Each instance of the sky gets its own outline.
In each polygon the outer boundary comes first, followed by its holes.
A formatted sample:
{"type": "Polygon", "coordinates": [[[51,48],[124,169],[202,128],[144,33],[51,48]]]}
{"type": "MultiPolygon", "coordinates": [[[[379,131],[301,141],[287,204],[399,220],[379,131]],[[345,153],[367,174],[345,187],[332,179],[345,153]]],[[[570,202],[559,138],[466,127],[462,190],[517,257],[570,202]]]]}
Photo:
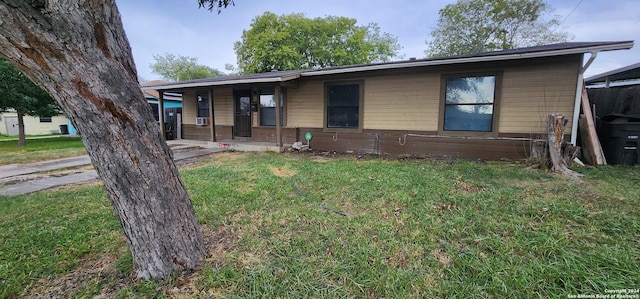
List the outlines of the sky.
{"type": "MultiPolygon", "coordinates": [[[[139,75],[144,80],[161,79],[158,75],[152,73],[149,65],[154,62],[154,55],[167,53],[197,58],[199,64],[210,66],[226,73],[225,64],[237,65],[233,44],[241,39],[243,30],[248,30],[253,19],[267,11],[277,14],[303,13],[310,18],[333,16],[342,16],[356,19],[359,26],[377,22],[382,31],[395,36],[402,47],[400,54],[404,59],[425,57],[426,41],[437,22],[439,9],[457,0],[312,0],[235,0],[235,5],[223,10],[220,14],[199,8],[196,0],[116,0],[130,44],[139,75]]],[[[613,41],[634,40],[635,44],[633,49],[600,53],[585,73],[587,77],[640,62],[640,0],[546,0],[553,10],[553,14],[558,15],[563,22],[560,29],[572,33],[574,42],[613,41]]]]}

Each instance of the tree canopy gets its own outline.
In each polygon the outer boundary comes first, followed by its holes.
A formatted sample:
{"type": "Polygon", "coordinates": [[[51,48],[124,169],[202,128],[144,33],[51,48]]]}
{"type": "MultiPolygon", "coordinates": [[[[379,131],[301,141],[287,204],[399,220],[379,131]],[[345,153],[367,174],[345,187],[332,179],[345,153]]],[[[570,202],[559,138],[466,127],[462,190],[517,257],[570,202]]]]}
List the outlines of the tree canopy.
{"type": "Polygon", "coordinates": [[[570,33],[559,31],[561,22],[558,16],[551,16],[551,7],[542,0],[459,0],[454,4],[449,4],[439,11],[439,18],[437,24],[431,33],[431,40],[427,42],[428,49],[424,52],[430,57],[466,54],[531,46],[551,43],[564,42],[571,38],[570,33]]]}
{"type": "Polygon", "coordinates": [[[233,0],[198,0],[199,6],[201,8],[203,7],[211,11],[215,10],[216,8],[219,14],[221,12],[223,8],[225,8],[230,5],[235,5],[233,0]]]}
{"type": "Polygon", "coordinates": [[[317,68],[386,61],[398,55],[400,48],[397,38],[387,33],[382,33],[379,26],[375,23],[371,23],[366,26],[357,26],[357,20],[350,18],[333,16],[311,19],[302,14],[277,15],[270,12],[266,12],[253,20],[250,29],[243,32],[241,41],[236,42],[234,47],[237,57],[238,66],[241,73],[259,73],[277,70],[287,70],[317,68]]]}
{"type": "Polygon", "coordinates": [[[51,96],[41,88],[33,83],[30,79],[25,76],[6,60],[0,57],[0,113],[12,109],[13,109],[24,115],[50,117],[61,113],[51,96]]]}
{"type": "Polygon", "coordinates": [[[166,53],[163,55],[157,54],[153,56],[156,62],[150,65],[153,73],[160,75],[164,79],[170,81],[181,81],[215,77],[224,75],[224,73],[214,68],[198,64],[197,58],[190,57],[166,53]]]}
{"type": "Polygon", "coordinates": [[[35,84],[21,72],[0,56],[0,112],[4,112],[12,110],[17,111],[19,135],[18,146],[26,146],[26,140],[23,116],[26,115],[32,116],[49,117],[59,115],[60,111],[53,98],[44,90],[35,84]]]}

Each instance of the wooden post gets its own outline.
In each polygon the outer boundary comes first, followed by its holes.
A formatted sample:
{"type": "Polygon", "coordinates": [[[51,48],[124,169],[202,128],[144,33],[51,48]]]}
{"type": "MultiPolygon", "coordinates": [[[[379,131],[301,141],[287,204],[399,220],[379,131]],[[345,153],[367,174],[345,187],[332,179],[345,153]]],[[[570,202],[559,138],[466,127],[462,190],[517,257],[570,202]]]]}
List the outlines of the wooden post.
{"type": "Polygon", "coordinates": [[[282,95],[281,90],[281,86],[277,85],[276,84],[274,94],[276,105],[276,142],[278,147],[281,148],[283,147],[282,140],[282,130],[281,121],[282,117],[281,112],[281,104],[280,99],[282,95]]]}
{"type": "Polygon", "coordinates": [[[209,115],[211,120],[210,127],[210,141],[212,142],[216,142],[217,140],[215,126],[215,121],[214,112],[215,112],[214,108],[213,89],[209,87],[208,91],[209,111],[209,115]]]}
{"type": "Polygon", "coordinates": [[[585,115],[587,126],[587,140],[590,147],[591,152],[593,155],[595,165],[606,165],[606,163],[601,145],[598,138],[589,101],[587,92],[585,87],[583,85],[581,100],[581,104],[583,112],[585,115]]]}
{"type": "Polygon", "coordinates": [[[165,132],[164,113],[164,91],[162,90],[158,90],[159,95],[158,104],[158,112],[160,125],[161,135],[166,138],[167,137],[165,132]]]}

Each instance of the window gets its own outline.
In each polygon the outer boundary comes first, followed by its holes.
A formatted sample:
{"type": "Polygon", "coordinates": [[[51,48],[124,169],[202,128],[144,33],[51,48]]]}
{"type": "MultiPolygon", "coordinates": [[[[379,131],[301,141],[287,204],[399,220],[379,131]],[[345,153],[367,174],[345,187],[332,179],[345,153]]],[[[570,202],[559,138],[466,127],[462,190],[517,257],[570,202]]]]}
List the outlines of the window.
{"type": "Polygon", "coordinates": [[[149,103],[153,111],[154,117],[156,121],[159,121],[159,104],[157,103],[149,103]]]}
{"type": "Polygon", "coordinates": [[[41,123],[51,123],[52,121],[52,117],[39,117],[40,124],[41,123]]]}
{"type": "MultiPolygon", "coordinates": [[[[261,90],[259,98],[260,102],[260,126],[276,126],[276,104],[275,99],[274,90],[261,90]]],[[[280,122],[282,126],[284,123],[284,108],[285,88],[281,87],[280,96],[280,122]]]]}
{"type": "Polygon", "coordinates": [[[209,112],[209,103],[208,96],[204,94],[198,94],[197,99],[197,107],[198,105],[197,117],[210,117],[209,112]]]}
{"type": "Polygon", "coordinates": [[[326,90],[326,127],[330,129],[334,128],[351,129],[356,129],[360,128],[360,112],[362,96],[361,84],[357,83],[351,83],[347,84],[337,84],[327,85],[326,90]]]}
{"type": "Polygon", "coordinates": [[[445,87],[444,121],[443,128],[444,131],[460,131],[491,132],[493,128],[493,124],[496,84],[496,76],[477,76],[475,77],[464,77],[446,78],[445,87]]]}

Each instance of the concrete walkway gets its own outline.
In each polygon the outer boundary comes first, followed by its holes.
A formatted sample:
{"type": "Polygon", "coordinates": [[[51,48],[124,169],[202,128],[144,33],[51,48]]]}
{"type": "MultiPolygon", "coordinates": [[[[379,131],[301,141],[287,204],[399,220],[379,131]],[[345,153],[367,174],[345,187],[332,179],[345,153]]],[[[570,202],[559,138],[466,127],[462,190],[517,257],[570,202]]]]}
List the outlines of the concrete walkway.
{"type": "Polygon", "coordinates": [[[0,166],[0,179],[17,176],[60,169],[74,167],[86,166],[92,164],[88,155],[58,159],[39,162],[26,164],[13,164],[0,166]]]}
{"type": "MultiPolygon", "coordinates": [[[[60,176],[54,176],[38,179],[28,180],[2,187],[0,187],[0,196],[15,196],[30,193],[61,186],[86,182],[99,179],[96,170],[82,170],[72,174],[60,176]]],[[[67,168],[91,165],[89,155],[40,162],[20,165],[15,164],[0,166],[0,179],[29,174],[67,168]]],[[[174,155],[174,161],[178,161],[214,153],[226,151],[226,149],[214,148],[205,148],[201,149],[179,153],[174,155]]]]}

